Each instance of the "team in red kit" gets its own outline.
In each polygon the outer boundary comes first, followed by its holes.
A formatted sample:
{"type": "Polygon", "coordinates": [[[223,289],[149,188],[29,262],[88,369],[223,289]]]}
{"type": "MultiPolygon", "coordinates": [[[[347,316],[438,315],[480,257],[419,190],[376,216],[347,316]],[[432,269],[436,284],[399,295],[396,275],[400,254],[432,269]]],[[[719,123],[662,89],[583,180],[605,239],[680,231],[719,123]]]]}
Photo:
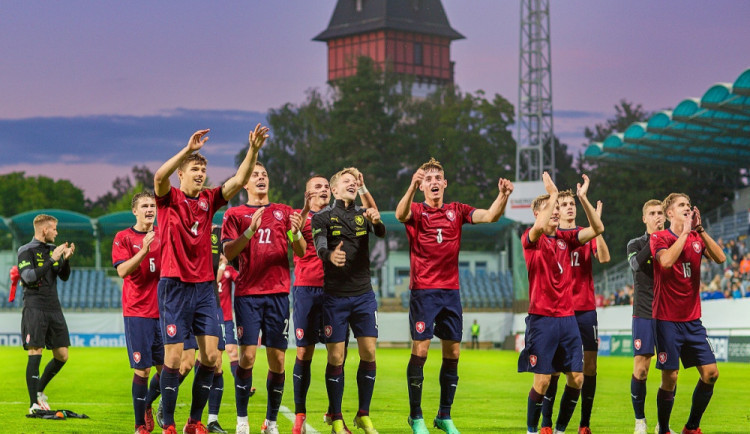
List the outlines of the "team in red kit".
{"type": "MultiPolygon", "coordinates": [[[[111,262],[122,280],[123,317],[128,357],[133,373],[131,388],[135,434],[151,433],[157,423],[166,434],[177,433],[176,404],[180,384],[190,370],[194,370],[192,398],[183,433],[226,432],[217,422],[223,392],[222,353],[227,353],[233,375],[237,434],[251,433],[251,424],[258,424],[261,434],[279,434],[278,418],[286,384],[285,356],[290,338],[295,340],[296,354],[292,376],[294,399],[294,434],[308,432],[308,393],[313,375],[325,379],[328,404],[322,413],[333,434],[351,433],[342,413],[345,362],[350,331],[354,333],[360,358],[356,381],[359,403],[351,425],[367,434],[378,434],[369,410],[376,379],[377,304],[370,279],[369,234],[385,237],[386,229],[363,174],[351,166],[330,178],[315,174],[305,181],[304,203],[299,209],[271,201],[269,172],[257,159],[270,131],[259,124],[248,136],[247,152],[234,175],[216,188],[207,186],[207,159],[198,152],[207,144],[209,130],[200,130],[154,174],[154,191],[135,194],[130,205],[137,223],[114,236],[111,262]],[[253,372],[258,345],[267,347],[266,416],[250,422],[247,405],[253,393],[253,372]],[[244,188],[247,201],[225,210],[221,227],[212,226],[215,214],[244,188]],[[318,344],[327,346],[326,369],[317,374],[310,368],[318,344]],[[172,186],[169,177],[176,172],[180,185],[172,186]],[[209,416],[205,426],[201,419],[207,403],[209,416]],[[291,251],[294,263],[292,280],[289,257],[291,251]],[[160,396],[158,412],[153,406],[160,396]]],[[[587,196],[591,182],[585,174],[573,190],[560,190],[546,171],[541,178],[546,192],[531,203],[534,223],[520,235],[530,285],[524,347],[518,358],[518,371],[534,373],[527,400],[526,433],[564,433],[580,400],[579,434],[590,434],[597,375],[598,325],[591,261],[609,262],[609,248],[603,236],[602,200],[593,205],[587,196]],[[566,378],[555,423],[552,415],[561,373],[566,378]],[[588,224],[580,227],[576,221],[577,208],[583,210],[588,224]]],[[[657,394],[657,433],[669,433],[680,360],[685,368],[696,366],[700,377],[694,389],[690,414],[681,433],[701,434],[700,423],[720,374],[700,316],[700,266],[703,258],[722,264],[726,256],[703,227],[700,212],[685,193],[672,193],[663,200],[650,200],[642,207],[646,233],[628,243],[627,254],[636,282],[633,322],[635,359],[631,390],[636,420],[635,434],[648,432],[644,411],[645,381],[652,355],[662,378],[657,394]]],[[[433,158],[418,167],[394,214],[404,226],[410,258],[409,327],[412,343],[406,374],[409,408],[406,423],[412,434],[430,434],[422,409],[423,372],[432,338],[440,338],[442,357],[438,381],[441,394],[431,426],[449,434],[460,434],[450,415],[459,379],[458,364],[464,326],[458,263],[463,225],[498,222],[515,187],[511,181],[500,177],[492,204],[486,209],[444,200],[449,184],[442,164],[433,158]],[[419,190],[424,201],[414,201],[419,190]]],[[[47,243],[51,265],[40,260],[36,271],[19,252],[18,274],[26,297],[47,268],[62,276],[75,247],[66,243],[54,250],[55,233],[39,235],[40,243],[47,243]]],[[[50,409],[42,387],[29,387],[32,414],[50,409]]],[[[61,318],[55,356],[68,348],[67,327],[61,318]]],[[[42,357],[30,351],[30,366],[42,357]]],[[[64,362],[52,362],[58,372],[64,362]]]]}

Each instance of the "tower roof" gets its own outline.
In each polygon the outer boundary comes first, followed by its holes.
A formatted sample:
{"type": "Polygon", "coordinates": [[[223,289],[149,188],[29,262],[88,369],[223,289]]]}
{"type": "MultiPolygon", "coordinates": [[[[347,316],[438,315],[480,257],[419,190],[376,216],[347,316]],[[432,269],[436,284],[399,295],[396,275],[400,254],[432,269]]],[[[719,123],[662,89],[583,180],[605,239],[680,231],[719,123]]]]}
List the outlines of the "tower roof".
{"type": "Polygon", "coordinates": [[[412,32],[446,37],[452,40],[464,39],[464,36],[451,27],[444,9],[440,0],[338,0],[327,29],[312,39],[319,41],[325,41],[335,38],[378,30],[388,29],[412,32]]]}

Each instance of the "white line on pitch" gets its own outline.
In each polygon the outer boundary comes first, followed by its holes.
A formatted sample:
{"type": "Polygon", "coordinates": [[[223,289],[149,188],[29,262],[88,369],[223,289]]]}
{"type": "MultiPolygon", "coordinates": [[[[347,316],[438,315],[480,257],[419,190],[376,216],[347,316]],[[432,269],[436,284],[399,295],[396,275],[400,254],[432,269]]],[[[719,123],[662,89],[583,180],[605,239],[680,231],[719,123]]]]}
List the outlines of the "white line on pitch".
{"type": "MultiPolygon", "coordinates": [[[[280,406],[279,411],[288,419],[293,423],[295,422],[295,415],[290,409],[285,406],[281,405],[283,406],[280,406]]],[[[307,434],[320,434],[319,431],[315,430],[311,425],[306,423],[306,430],[307,434]]]]}

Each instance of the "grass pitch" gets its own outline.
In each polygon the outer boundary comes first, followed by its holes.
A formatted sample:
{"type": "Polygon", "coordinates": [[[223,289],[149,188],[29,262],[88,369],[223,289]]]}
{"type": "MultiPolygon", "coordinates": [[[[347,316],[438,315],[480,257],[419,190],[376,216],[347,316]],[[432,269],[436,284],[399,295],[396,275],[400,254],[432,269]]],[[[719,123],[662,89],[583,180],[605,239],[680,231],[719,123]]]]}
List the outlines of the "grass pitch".
{"type": "MultiPolygon", "coordinates": [[[[4,369],[0,385],[3,392],[2,407],[6,432],[31,433],[77,433],[132,432],[134,423],[131,396],[132,374],[124,348],[70,348],[70,360],[46,390],[53,409],[68,409],[89,415],[92,419],[44,420],[26,418],[28,407],[25,377],[27,354],[20,348],[0,347],[0,362],[4,369]]],[[[516,373],[517,353],[505,351],[465,350],[459,364],[460,380],[452,413],[456,425],[462,433],[524,433],[527,396],[533,375],[516,373]]],[[[405,374],[410,351],[404,349],[379,349],[377,355],[378,374],[370,413],[380,434],[411,433],[406,421],[409,411],[405,374]]],[[[591,428],[594,433],[630,433],[633,428],[633,413],[629,394],[632,359],[624,357],[601,357],[599,361],[599,372],[591,428]]],[[[750,394],[750,365],[734,363],[719,363],[720,377],[712,400],[702,420],[702,430],[707,433],[750,433],[750,408],[746,397],[750,394]]],[[[318,350],[313,363],[313,378],[308,397],[308,424],[322,434],[331,430],[322,420],[327,403],[324,381],[325,351],[318,350]]],[[[249,413],[251,432],[258,432],[265,415],[266,400],[265,381],[267,369],[264,352],[260,349],[254,371],[254,384],[258,391],[250,400],[249,413]]],[[[438,376],[441,360],[440,350],[431,350],[425,369],[423,408],[429,427],[439,404],[438,376]]],[[[698,375],[695,369],[681,371],[672,419],[672,429],[679,431],[687,420],[692,394],[698,375]]],[[[355,350],[350,352],[346,367],[346,389],[343,404],[344,419],[350,427],[357,408],[356,371],[359,360],[355,350]]],[[[225,359],[225,391],[219,419],[225,429],[234,432],[235,422],[233,381],[225,359]]],[[[656,393],[659,383],[659,373],[653,366],[649,376],[646,413],[651,431],[656,421],[656,393]]],[[[181,386],[176,415],[179,430],[188,416],[192,375],[181,386]]],[[[292,373],[294,349],[287,351],[287,379],[283,406],[294,412],[292,373]]],[[[279,414],[280,432],[291,432],[292,422],[279,414]]],[[[579,405],[567,431],[575,434],[580,415],[579,405]]],[[[42,371],[52,353],[45,350],[41,367],[42,371]]],[[[430,427],[430,433],[442,432],[430,427]]],[[[560,410],[556,403],[555,414],[560,410]]]]}

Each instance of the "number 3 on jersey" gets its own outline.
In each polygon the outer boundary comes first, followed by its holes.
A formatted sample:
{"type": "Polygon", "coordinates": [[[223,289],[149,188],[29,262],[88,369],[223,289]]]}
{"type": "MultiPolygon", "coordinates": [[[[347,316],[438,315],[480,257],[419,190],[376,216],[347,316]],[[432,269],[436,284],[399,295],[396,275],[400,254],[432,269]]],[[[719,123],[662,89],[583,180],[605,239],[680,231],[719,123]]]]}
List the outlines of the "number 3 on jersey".
{"type": "Polygon", "coordinates": [[[438,244],[442,243],[443,239],[442,232],[442,228],[437,228],[437,233],[436,240],[438,244]]]}

